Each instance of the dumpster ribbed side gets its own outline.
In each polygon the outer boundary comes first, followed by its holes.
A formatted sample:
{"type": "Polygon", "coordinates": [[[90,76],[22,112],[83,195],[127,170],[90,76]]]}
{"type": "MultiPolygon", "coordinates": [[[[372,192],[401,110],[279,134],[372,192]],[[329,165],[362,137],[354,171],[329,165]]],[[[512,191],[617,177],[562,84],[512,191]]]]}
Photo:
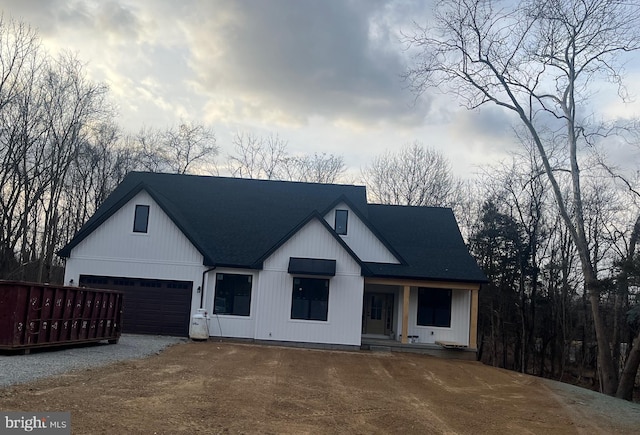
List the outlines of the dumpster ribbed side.
{"type": "Polygon", "coordinates": [[[33,283],[17,282],[0,282],[0,349],[26,349],[35,347],[50,346],[100,341],[116,342],[120,338],[121,329],[120,325],[123,296],[122,291],[46,285],[33,283]]]}

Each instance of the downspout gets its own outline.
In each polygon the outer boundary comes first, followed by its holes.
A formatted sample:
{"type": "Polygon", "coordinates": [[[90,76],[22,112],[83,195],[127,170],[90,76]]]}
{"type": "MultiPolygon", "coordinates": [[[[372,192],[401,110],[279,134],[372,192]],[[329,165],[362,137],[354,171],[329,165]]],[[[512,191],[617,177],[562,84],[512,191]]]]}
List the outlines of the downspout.
{"type": "Polygon", "coordinates": [[[204,296],[205,290],[205,285],[204,287],[205,282],[205,278],[206,274],[215,269],[216,269],[216,266],[209,267],[211,268],[205,270],[202,275],[202,279],[200,288],[201,290],[201,294],[200,309],[203,309],[204,296]]]}

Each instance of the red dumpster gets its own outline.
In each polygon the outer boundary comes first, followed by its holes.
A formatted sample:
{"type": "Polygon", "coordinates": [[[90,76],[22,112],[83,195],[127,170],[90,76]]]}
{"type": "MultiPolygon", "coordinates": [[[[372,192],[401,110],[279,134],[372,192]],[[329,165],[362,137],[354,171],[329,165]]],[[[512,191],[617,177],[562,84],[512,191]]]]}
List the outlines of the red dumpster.
{"type": "Polygon", "coordinates": [[[120,337],[123,295],[122,291],[59,286],[24,282],[0,281],[0,349],[27,349],[48,346],[56,346],[79,343],[96,342],[106,340],[110,343],[116,343],[120,337]]]}

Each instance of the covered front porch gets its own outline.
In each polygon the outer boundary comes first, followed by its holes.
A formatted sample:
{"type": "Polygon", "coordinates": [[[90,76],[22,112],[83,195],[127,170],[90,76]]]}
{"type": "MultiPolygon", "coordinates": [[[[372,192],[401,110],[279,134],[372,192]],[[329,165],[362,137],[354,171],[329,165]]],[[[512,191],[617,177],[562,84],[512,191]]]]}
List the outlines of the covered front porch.
{"type": "Polygon", "coordinates": [[[363,349],[428,353],[440,356],[474,359],[477,348],[477,324],[479,283],[379,278],[365,278],[362,320],[362,337],[361,341],[363,349]]]}

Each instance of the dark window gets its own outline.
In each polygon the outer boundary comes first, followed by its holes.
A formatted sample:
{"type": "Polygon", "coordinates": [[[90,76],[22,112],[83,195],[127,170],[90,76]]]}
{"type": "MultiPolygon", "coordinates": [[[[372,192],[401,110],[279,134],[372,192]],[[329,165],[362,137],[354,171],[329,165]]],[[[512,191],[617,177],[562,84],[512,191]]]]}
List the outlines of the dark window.
{"type": "Polygon", "coordinates": [[[335,230],[337,234],[342,235],[347,235],[348,214],[348,210],[335,210],[335,230]]]}
{"type": "Polygon", "coordinates": [[[418,297],[417,324],[423,326],[450,327],[451,323],[451,311],[452,291],[447,289],[419,288],[418,297]]]}
{"type": "Polygon", "coordinates": [[[291,315],[291,319],[315,320],[326,321],[328,310],[329,284],[329,279],[307,278],[293,278],[293,285],[291,315]]]}
{"type": "Polygon", "coordinates": [[[250,312],[252,277],[251,275],[231,274],[227,274],[217,273],[214,307],[214,314],[221,314],[243,316],[249,316],[250,312]]]}
{"type": "Polygon", "coordinates": [[[134,222],[134,226],[133,231],[140,233],[147,233],[148,228],[149,210],[149,205],[136,205],[135,212],[134,222]]]}

